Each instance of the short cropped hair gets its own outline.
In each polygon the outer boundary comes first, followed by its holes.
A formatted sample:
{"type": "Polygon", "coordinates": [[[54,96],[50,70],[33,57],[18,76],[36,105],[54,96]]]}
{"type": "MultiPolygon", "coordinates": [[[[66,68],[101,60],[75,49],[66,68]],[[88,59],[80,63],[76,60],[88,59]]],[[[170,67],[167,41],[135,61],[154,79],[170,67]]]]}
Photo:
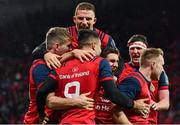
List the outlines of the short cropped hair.
{"type": "Polygon", "coordinates": [[[105,58],[106,58],[108,54],[113,53],[118,55],[119,57],[120,55],[120,53],[118,49],[113,47],[108,47],[104,48],[101,54],[102,57],[105,58]]]}
{"type": "Polygon", "coordinates": [[[84,47],[84,46],[88,46],[92,44],[92,43],[96,43],[100,42],[100,40],[97,34],[95,34],[97,33],[92,30],[87,29],[83,29],[79,31],[78,34],[78,46],[80,49],[84,47]]]}
{"type": "Polygon", "coordinates": [[[146,36],[140,34],[136,34],[136,35],[131,36],[127,43],[128,48],[130,44],[131,43],[139,41],[143,42],[147,47],[148,45],[148,44],[146,36]]]}
{"type": "Polygon", "coordinates": [[[46,41],[46,46],[47,50],[53,49],[52,48],[53,43],[58,42],[61,44],[62,44],[66,41],[72,41],[72,37],[71,37],[69,32],[68,32],[66,28],[60,27],[52,27],[54,28],[50,28],[46,34],[46,38],[45,43],[46,41]]]}
{"type": "Polygon", "coordinates": [[[92,10],[94,13],[95,15],[95,6],[93,4],[86,2],[82,2],[78,4],[75,10],[74,16],[75,15],[77,14],[77,10],[92,10]]]}
{"type": "Polygon", "coordinates": [[[144,50],[140,58],[140,66],[145,67],[149,66],[149,63],[153,60],[157,58],[161,55],[162,56],[164,56],[164,53],[162,49],[158,48],[146,48],[148,49],[144,50]]]}

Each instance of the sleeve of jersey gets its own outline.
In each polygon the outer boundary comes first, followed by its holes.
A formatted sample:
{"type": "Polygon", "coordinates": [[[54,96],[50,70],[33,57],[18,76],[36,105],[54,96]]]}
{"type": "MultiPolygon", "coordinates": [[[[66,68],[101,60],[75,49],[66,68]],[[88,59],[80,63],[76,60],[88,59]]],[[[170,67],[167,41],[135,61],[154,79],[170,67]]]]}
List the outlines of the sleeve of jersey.
{"type": "Polygon", "coordinates": [[[103,59],[100,63],[99,71],[100,69],[99,73],[101,74],[99,74],[100,82],[102,82],[108,80],[113,80],[113,76],[111,68],[107,60],[105,59],[103,59]]]}
{"type": "Polygon", "coordinates": [[[45,64],[41,64],[37,65],[33,70],[32,73],[32,77],[34,81],[35,84],[39,86],[42,82],[44,82],[47,77],[48,77],[50,70],[45,64]]]}
{"type": "Polygon", "coordinates": [[[116,46],[115,42],[111,36],[109,36],[108,45],[109,46],[115,48],[116,48],[116,46]]]}
{"type": "Polygon", "coordinates": [[[49,75],[49,77],[57,81],[58,80],[56,71],[54,70],[52,70],[49,75]]]}
{"type": "MultiPolygon", "coordinates": [[[[167,83],[158,83],[158,90],[168,90],[169,88],[169,84],[167,83]]],[[[158,82],[158,81],[157,80],[157,82],[158,82]]]]}
{"type": "Polygon", "coordinates": [[[134,100],[136,96],[140,94],[141,90],[140,84],[138,80],[132,77],[127,77],[129,78],[126,78],[118,84],[118,88],[120,92],[128,97],[130,98],[128,99],[134,100]]]}
{"type": "Polygon", "coordinates": [[[39,59],[43,59],[43,57],[46,51],[46,46],[44,41],[43,43],[38,46],[33,50],[32,55],[32,60],[39,59]]]}
{"type": "Polygon", "coordinates": [[[169,86],[169,80],[167,75],[165,71],[163,71],[160,76],[160,78],[158,82],[158,90],[168,90],[169,86]]]}

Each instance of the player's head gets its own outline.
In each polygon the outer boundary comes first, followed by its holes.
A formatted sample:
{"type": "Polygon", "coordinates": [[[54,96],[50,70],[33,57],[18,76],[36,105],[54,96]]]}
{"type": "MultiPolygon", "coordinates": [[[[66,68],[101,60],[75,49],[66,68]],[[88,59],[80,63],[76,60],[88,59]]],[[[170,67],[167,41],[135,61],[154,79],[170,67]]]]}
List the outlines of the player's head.
{"type": "Polygon", "coordinates": [[[140,61],[140,66],[141,68],[145,68],[149,67],[152,72],[151,75],[151,79],[154,79],[152,80],[157,79],[155,80],[159,79],[161,73],[164,69],[163,67],[164,63],[164,60],[163,55],[164,55],[163,51],[159,48],[149,48],[145,50],[144,50],[141,56],[140,61]]]}
{"type": "Polygon", "coordinates": [[[120,53],[118,49],[116,48],[111,47],[108,47],[104,48],[101,54],[102,57],[107,59],[112,69],[112,71],[113,73],[117,71],[118,67],[120,53]]]}
{"type": "Polygon", "coordinates": [[[54,28],[50,28],[46,35],[46,46],[47,50],[59,55],[61,55],[71,50],[71,44],[72,38],[66,28],[60,27],[52,27],[54,28]]]}
{"type": "Polygon", "coordinates": [[[141,55],[143,50],[147,48],[148,45],[146,36],[139,34],[135,35],[133,35],[128,41],[127,45],[129,48],[129,53],[131,61],[132,64],[136,66],[139,66],[139,59],[141,55]]]}
{"type": "Polygon", "coordinates": [[[86,2],[82,2],[78,4],[75,10],[75,11],[74,15],[73,20],[76,26],[77,30],[84,29],[89,29],[93,30],[93,26],[96,22],[97,18],[96,20],[95,13],[95,8],[93,4],[86,2]]]}
{"type": "Polygon", "coordinates": [[[97,34],[93,30],[83,29],[84,30],[80,30],[78,34],[78,47],[81,49],[90,49],[94,51],[97,56],[99,56],[101,53],[101,43],[99,38],[97,34]]]}

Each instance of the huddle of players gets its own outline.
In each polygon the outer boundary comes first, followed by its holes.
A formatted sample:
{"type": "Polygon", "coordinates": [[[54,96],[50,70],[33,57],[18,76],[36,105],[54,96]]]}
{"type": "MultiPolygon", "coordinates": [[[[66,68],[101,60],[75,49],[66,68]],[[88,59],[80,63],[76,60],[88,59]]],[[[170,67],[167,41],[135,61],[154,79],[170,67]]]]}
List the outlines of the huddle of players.
{"type": "Polygon", "coordinates": [[[117,71],[119,62],[120,54],[111,36],[93,27],[96,22],[94,5],[82,1],[77,7],[73,19],[76,25],[67,28],[57,27],[51,28],[47,33],[45,42],[35,50],[34,54],[37,58],[41,57],[41,59],[36,59],[32,64],[29,75],[30,80],[29,84],[30,98],[30,102],[29,109],[25,116],[24,120],[24,124],[52,123],[58,123],[56,120],[60,121],[59,123],[64,124],[101,124],[122,123],[129,124],[133,123],[140,124],[157,124],[157,111],[168,109],[169,105],[169,101],[168,80],[163,68],[164,62],[162,49],[151,48],[147,49],[148,44],[145,36],[141,35],[134,35],[128,40],[129,53],[131,61],[124,65],[122,73],[117,78],[112,74],[117,71]],[[52,70],[50,66],[57,67],[52,70]],[[42,59],[43,55],[46,62],[42,59]],[[101,47],[103,51],[101,55],[101,47]]]}

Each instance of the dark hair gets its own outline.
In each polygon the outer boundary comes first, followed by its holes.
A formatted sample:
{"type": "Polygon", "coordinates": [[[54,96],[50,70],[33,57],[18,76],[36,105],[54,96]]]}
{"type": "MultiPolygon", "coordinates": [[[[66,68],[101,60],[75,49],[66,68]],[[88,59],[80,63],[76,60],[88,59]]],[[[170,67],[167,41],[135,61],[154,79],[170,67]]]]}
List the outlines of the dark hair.
{"type": "Polygon", "coordinates": [[[113,53],[118,55],[119,57],[120,55],[120,53],[118,49],[113,47],[108,47],[104,48],[101,54],[102,57],[105,58],[106,58],[108,54],[113,53]]]}
{"type": "Polygon", "coordinates": [[[83,29],[79,31],[78,34],[78,47],[81,48],[88,45],[92,44],[94,42],[99,42],[100,40],[97,34],[95,34],[97,33],[93,31],[88,29],[83,29]]]}
{"type": "Polygon", "coordinates": [[[128,41],[127,45],[129,48],[129,44],[134,42],[139,41],[143,42],[147,47],[148,45],[148,44],[146,36],[140,34],[136,34],[136,35],[131,36],[129,40],[128,41]]]}

